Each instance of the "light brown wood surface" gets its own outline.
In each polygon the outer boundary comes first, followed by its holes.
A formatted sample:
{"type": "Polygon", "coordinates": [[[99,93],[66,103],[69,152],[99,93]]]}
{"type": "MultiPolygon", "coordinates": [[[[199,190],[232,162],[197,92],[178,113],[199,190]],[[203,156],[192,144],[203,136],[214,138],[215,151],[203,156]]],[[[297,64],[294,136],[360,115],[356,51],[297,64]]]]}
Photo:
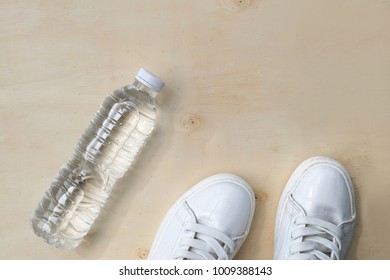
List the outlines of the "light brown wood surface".
{"type": "Polygon", "coordinates": [[[389,207],[390,193],[390,0],[297,0],[141,1],[112,0],[108,1],[36,1],[0,0],[0,259],[145,259],[160,222],[171,205],[179,196],[201,179],[219,172],[231,172],[243,177],[253,188],[257,197],[256,210],[250,234],[236,259],[271,259],[273,255],[273,230],[276,207],[283,188],[294,169],[306,158],[316,155],[326,155],[337,159],[347,168],[355,185],[358,213],[358,222],[348,259],[390,259],[388,236],[390,229],[389,207]],[[160,109],[157,130],[132,170],[116,187],[111,198],[83,244],[73,251],[55,249],[34,235],[29,225],[29,219],[35,207],[60,167],[68,160],[79,137],[106,95],[114,89],[129,83],[140,67],[145,67],[165,80],[167,86],[158,98],[160,109]]]}

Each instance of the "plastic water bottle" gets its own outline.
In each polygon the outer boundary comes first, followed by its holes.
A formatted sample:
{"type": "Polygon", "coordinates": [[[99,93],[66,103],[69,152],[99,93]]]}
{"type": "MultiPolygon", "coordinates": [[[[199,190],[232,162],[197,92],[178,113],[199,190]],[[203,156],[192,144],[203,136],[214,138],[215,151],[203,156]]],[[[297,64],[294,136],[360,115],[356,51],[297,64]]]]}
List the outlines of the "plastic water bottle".
{"type": "Polygon", "coordinates": [[[164,85],[163,81],[145,69],[141,69],[136,76],[133,84],[125,86],[116,90],[106,98],[76,145],[72,158],[61,169],[39,203],[31,219],[31,224],[34,232],[48,243],[58,247],[71,249],[78,246],[91,227],[110,194],[113,186],[117,180],[124,176],[155,127],[156,111],[155,98],[164,85]]]}

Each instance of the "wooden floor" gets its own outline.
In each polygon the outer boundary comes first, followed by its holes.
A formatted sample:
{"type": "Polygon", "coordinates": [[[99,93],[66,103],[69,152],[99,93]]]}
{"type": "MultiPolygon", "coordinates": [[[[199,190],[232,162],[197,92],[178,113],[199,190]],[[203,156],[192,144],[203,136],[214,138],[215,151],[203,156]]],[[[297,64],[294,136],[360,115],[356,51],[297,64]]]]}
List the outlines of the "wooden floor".
{"type": "Polygon", "coordinates": [[[146,259],[160,221],[174,201],[199,180],[219,172],[229,172],[242,176],[253,187],[257,198],[255,215],[250,233],[236,259],[271,259],[273,255],[273,230],[276,208],[281,192],[294,169],[306,158],[317,155],[331,156],[344,164],[353,179],[357,198],[358,221],[348,259],[390,259],[389,231],[390,167],[390,0],[344,0],[336,1],[288,0],[148,1],[135,0],[95,1],[23,1],[0,1],[0,259],[146,259]],[[69,158],[76,142],[105,96],[114,89],[130,83],[140,67],[145,67],[165,80],[167,85],[157,100],[160,106],[158,129],[132,170],[116,187],[111,198],[83,244],[75,250],[70,251],[53,248],[34,235],[29,225],[29,219],[36,205],[59,169],[69,158]]]}

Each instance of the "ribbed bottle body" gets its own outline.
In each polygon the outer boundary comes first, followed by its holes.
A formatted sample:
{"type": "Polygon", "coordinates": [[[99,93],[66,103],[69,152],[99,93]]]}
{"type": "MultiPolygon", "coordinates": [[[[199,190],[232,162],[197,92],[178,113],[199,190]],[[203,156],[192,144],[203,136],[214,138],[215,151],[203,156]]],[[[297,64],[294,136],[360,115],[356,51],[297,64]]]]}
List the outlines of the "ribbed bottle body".
{"type": "Polygon", "coordinates": [[[56,246],[72,249],[78,246],[88,232],[108,198],[116,181],[125,175],[154,129],[156,116],[156,107],[154,99],[147,93],[134,85],[130,85],[116,90],[106,98],[76,145],[72,158],[62,167],[39,203],[31,219],[31,223],[35,233],[47,242],[56,246]]]}

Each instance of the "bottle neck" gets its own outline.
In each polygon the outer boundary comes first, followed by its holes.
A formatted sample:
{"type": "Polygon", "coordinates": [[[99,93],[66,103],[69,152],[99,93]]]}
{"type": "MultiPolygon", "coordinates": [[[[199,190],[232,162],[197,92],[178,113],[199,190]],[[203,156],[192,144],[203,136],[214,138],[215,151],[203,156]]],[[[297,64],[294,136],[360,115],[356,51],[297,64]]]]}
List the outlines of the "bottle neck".
{"type": "Polygon", "coordinates": [[[156,98],[156,97],[158,94],[159,93],[155,91],[142,83],[137,80],[135,80],[133,84],[133,86],[137,87],[140,90],[149,94],[152,98],[156,98]]]}

